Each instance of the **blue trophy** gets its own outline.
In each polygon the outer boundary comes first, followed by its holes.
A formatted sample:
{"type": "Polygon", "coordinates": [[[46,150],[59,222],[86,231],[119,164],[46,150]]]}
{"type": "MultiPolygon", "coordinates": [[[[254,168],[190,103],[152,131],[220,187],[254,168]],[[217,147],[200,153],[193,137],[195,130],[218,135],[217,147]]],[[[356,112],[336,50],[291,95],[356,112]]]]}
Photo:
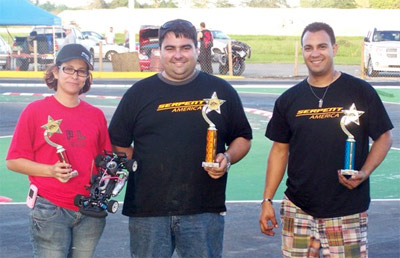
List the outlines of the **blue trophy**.
{"type": "Polygon", "coordinates": [[[345,126],[352,122],[359,125],[359,117],[365,112],[357,110],[355,104],[353,103],[349,110],[343,110],[344,115],[340,122],[341,127],[344,132],[348,137],[346,141],[345,148],[344,165],[344,169],[341,169],[341,174],[343,175],[350,176],[354,175],[358,173],[358,171],[354,169],[355,163],[354,165],[355,156],[356,142],[353,135],[349,131],[345,126]]]}

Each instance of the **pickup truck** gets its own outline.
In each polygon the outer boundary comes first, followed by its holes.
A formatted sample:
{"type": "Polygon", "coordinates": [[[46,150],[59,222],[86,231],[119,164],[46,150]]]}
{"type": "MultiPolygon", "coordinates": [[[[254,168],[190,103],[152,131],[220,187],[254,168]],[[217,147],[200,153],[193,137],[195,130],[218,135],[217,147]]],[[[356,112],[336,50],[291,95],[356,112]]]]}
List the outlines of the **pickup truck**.
{"type": "MultiPolygon", "coordinates": [[[[29,36],[23,37],[16,37],[14,43],[12,57],[16,59],[16,65],[18,70],[25,71],[29,69],[29,64],[34,63],[34,50],[33,41],[36,40],[37,44],[37,63],[40,65],[45,65],[54,63],[54,58],[59,48],[63,46],[63,43],[66,36],[64,30],[61,26],[35,26],[29,36]],[[53,35],[55,36],[55,40],[53,39],[53,35]]],[[[95,43],[91,40],[83,36],[81,32],[75,27],[70,27],[76,38],[76,42],[86,47],[92,54],[91,63],[94,64],[94,49],[95,43]]]]}
{"type": "Polygon", "coordinates": [[[364,39],[364,67],[367,75],[371,77],[372,76],[377,76],[381,72],[387,73],[391,73],[391,74],[400,72],[400,29],[393,30],[389,29],[380,29],[374,28],[369,31],[367,35],[364,39]]]}

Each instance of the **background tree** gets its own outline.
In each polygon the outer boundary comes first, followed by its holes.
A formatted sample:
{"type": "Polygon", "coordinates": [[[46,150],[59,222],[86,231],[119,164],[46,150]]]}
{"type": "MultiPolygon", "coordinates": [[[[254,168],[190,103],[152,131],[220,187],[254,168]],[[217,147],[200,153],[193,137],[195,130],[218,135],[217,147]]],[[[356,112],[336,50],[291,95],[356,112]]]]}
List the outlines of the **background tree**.
{"type": "Polygon", "coordinates": [[[87,9],[107,9],[108,7],[107,3],[103,0],[93,0],[92,3],[87,6],[87,9]]]}
{"type": "Polygon", "coordinates": [[[232,8],[236,6],[228,1],[230,0],[217,0],[215,4],[215,7],[220,8],[232,8]]]}
{"type": "Polygon", "coordinates": [[[210,3],[211,3],[210,0],[193,0],[193,7],[198,8],[205,8],[209,7],[210,3]]]}
{"type": "Polygon", "coordinates": [[[379,9],[400,9],[400,0],[384,0],[386,1],[378,0],[370,0],[370,8],[379,9]]]}
{"type": "Polygon", "coordinates": [[[40,5],[36,4],[39,7],[49,12],[53,12],[56,8],[57,7],[53,4],[47,1],[46,3],[40,5]]]}
{"type": "Polygon", "coordinates": [[[161,0],[160,7],[161,8],[178,8],[178,4],[174,1],[173,0],[169,0],[167,1],[163,0],[162,2],[161,0]]]}
{"type": "Polygon", "coordinates": [[[356,4],[357,4],[358,8],[368,8],[369,6],[369,0],[355,0],[356,4]]]}
{"type": "Polygon", "coordinates": [[[65,5],[54,5],[48,1],[45,3],[37,6],[45,10],[54,14],[57,14],[63,11],[72,8],[69,8],[65,5]]]}
{"type": "Polygon", "coordinates": [[[287,0],[250,0],[249,2],[245,3],[245,6],[249,7],[258,8],[274,8],[289,7],[289,6],[286,1],[287,0]]]}
{"type": "Polygon", "coordinates": [[[301,0],[300,3],[300,7],[307,8],[333,8],[348,9],[357,8],[357,4],[355,0],[301,0]]]}
{"type": "Polygon", "coordinates": [[[112,0],[108,7],[111,8],[127,7],[128,7],[128,0],[112,0]]]}

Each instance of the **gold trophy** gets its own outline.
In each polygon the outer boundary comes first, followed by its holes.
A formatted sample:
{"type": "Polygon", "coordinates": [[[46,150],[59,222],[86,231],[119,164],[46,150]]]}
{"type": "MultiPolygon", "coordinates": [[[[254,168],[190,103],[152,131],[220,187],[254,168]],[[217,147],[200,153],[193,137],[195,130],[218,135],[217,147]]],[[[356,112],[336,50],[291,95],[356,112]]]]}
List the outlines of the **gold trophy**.
{"type": "MultiPolygon", "coordinates": [[[[60,128],[60,126],[62,119],[57,120],[55,121],[49,114],[48,119],[48,123],[42,126],[41,128],[45,129],[44,134],[45,141],[51,146],[56,148],[58,157],[60,162],[70,164],[69,158],[68,157],[66,151],[62,145],[57,144],[53,142],[49,139],[54,133],[58,133],[62,134],[62,132],[60,128]]],[[[69,179],[78,175],[78,170],[74,170],[69,173],[70,177],[67,179],[58,179],[62,182],[66,183],[69,179]]]]}
{"type": "Polygon", "coordinates": [[[207,131],[206,150],[206,155],[205,160],[202,164],[202,167],[219,167],[219,163],[216,163],[215,161],[217,142],[217,129],[214,123],[207,117],[207,113],[212,111],[216,111],[217,113],[221,114],[220,107],[225,101],[225,100],[218,99],[216,92],[215,91],[210,99],[204,99],[206,103],[202,109],[202,114],[205,121],[210,125],[207,131]]]}
{"type": "Polygon", "coordinates": [[[355,150],[356,146],[356,142],[353,135],[349,132],[346,126],[352,122],[359,125],[359,117],[365,112],[357,110],[355,104],[353,103],[348,111],[343,109],[344,115],[341,119],[340,123],[341,127],[344,132],[348,137],[346,141],[345,147],[344,168],[345,169],[341,169],[341,174],[346,176],[350,176],[358,174],[358,171],[354,169],[355,150]]]}

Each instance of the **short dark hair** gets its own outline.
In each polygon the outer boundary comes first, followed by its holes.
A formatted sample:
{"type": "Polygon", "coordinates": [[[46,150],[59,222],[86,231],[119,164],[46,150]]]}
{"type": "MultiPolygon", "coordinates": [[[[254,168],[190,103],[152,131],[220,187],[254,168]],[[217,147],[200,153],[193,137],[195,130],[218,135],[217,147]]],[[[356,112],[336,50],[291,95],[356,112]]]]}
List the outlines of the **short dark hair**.
{"type": "Polygon", "coordinates": [[[335,35],[333,30],[328,24],[321,22],[315,22],[306,26],[301,36],[301,43],[303,46],[303,39],[304,35],[307,31],[311,32],[324,31],[329,35],[332,45],[333,45],[337,42],[336,41],[335,35]]]}
{"type": "MultiPolygon", "coordinates": [[[[53,72],[56,68],[58,71],[59,67],[55,64],[46,69],[44,77],[45,82],[49,89],[54,89],[52,90],[57,91],[57,85],[58,81],[54,76],[53,72]]],[[[89,91],[92,83],[92,75],[89,71],[89,75],[86,80],[84,86],[80,91],[79,94],[81,94],[85,93],[89,91]]]]}
{"type": "Polygon", "coordinates": [[[196,29],[192,23],[186,20],[179,19],[173,20],[172,20],[165,23],[160,27],[159,32],[159,41],[160,49],[166,34],[169,32],[173,32],[174,33],[176,37],[182,37],[190,39],[192,39],[193,42],[195,47],[197,48],[197,36],[196,29]]]}

